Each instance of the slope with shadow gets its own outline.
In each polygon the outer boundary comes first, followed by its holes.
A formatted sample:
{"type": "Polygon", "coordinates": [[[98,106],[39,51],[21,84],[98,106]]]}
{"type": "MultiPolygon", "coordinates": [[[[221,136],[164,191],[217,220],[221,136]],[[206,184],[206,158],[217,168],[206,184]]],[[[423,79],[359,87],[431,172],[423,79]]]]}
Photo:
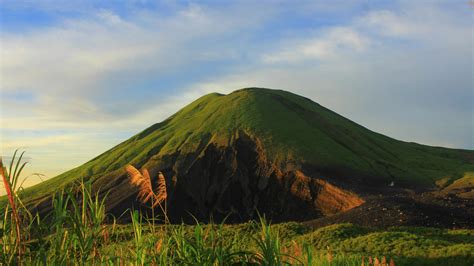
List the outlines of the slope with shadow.
{"type": "Polygon", "coordinates": [[[23,196],[28,203],[42,211],[48,210],[51,195],[59,189],[70,186],[80,178],[91,179],[95,188],[104,194],[108,193],[107,202],[108,210],[112,213],[118,215],[128,208],[141,206],[136,199],[137,190],[129,184],[124,169],[125,165],[132,164],[139,168],[147,168],[153,177],[161,170],[166,177],[169,198],[167,202],[170,217],[173,221],[190,220],[190,213],[203,220],[213,217],[216,221],[228,216],[228,221],[239,221],[255,218],[257,210],[276,220],[302,220],[331,215],[349,210],[364,203],[365,199],[394,183],[396,187],[426,190],[436,188],[436,184],[446,187],[474,170],[474,152],[427,146],[399,141],[371,131],[335,113],[308,99],[285,91],[256,88],[247,88],[225,95],[215,93],[203,96],[164,121],[154,125],[81,166],[26,190],[23,196]]]}

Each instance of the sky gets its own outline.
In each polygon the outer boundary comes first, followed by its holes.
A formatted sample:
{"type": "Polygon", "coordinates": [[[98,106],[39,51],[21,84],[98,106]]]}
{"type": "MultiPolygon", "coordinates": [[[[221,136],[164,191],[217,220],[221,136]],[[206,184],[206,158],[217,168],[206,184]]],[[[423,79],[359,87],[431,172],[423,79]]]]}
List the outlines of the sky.
{"type": "MultiPolygon", "coordinates": [[[[0,0],[0,153],[7,161],[16,149],[25,150],[29,164],[24,173],[26,177],[38,172],[46,179],[78,166],[153,124],[161,121],[200,96],[212,92],[228,93],[243,87],[263,87],[286,90],[305,96],[370,129],[397,139],[453,148],[474,149],[474,133],[473,8],[467,0],[453,1],[385,1],[381,0],[337,1],[157,1],[137,0],[125,1],[0,0]]],[[[29,185],[42,181],[32,175],[25,184],[29,185]]]]}

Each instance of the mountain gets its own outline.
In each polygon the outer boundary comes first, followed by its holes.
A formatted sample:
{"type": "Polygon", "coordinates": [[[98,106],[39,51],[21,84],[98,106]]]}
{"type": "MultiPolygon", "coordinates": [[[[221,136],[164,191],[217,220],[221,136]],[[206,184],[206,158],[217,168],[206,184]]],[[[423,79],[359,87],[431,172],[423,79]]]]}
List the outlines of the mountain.
{"type": "Polygon", "coordinates": [[[51,195],[59,189],[70,186],[80,178],[92,179],[94,188],[103,194],[108,193],[107,200],[108,211],[119,216],[127,208],[142,206],[136,199],[137,189],[129,184],[124,168],[128,164],[148,169],[153,178],[161,170],[166,178],[169,197],[168,204],[169,216],[176,221],[189,218],[191,213],[199,219],[215,218],[220,219],[229,215],[229,219],[237,221],[255,217],[257,210],[277,220],[296,219],[300,220],[331,215],[349,210],[362,204],[372,195],[407,189],[427,191],[435,189],[439,191],[456,183],[471,185],[459,187],[461,193],[471,193],[474,167],[474,152],[429,146],[399,141],[369,130],[306,98],[284,91],[259,88],[245,88],[226,95],[214,93],[201,97],[162,122],[155,124],[83,165],[26,190],[22,195],[27,203],[40,209],[48,209],[51,195]]]}

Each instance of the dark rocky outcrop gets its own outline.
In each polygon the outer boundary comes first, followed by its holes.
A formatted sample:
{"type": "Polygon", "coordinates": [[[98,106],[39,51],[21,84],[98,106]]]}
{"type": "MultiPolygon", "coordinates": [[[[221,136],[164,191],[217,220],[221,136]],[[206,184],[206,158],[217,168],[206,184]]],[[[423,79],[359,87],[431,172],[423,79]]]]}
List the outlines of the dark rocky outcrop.
{"type": "MultiPolygon", "coordinates": [[[[238,222],[256,218],[261,214],[274,221],[297,220],[304,220],[331,215],[348,210],[363,203],[362,199],[355,194],[337,186],[317,175],[313,177],[295,165],[276,166],[267,160],[262,146],[259,141],[241,132],[229,146],[219,146],[214,143],[209,143],[193,154],[178,154],[164,158],[154,157],[143,166],[149,170],[151,175],[155,177],[159,170],[165,173],[169,195],[167,203],[168,215],[173,222],[193,222],[193,216],[199,220],[206,220],[213,219],[217,221],[238,222]]],[[[109,211],[117,215],[132,207],[148,209],[136,200],[136,189],[127,182],[126,174],[122,174],[112,185],[113,189],[109,190],[109,211]],[[126,198],[123,193],[129,193],[126,198]],[[116,201],[119,197],[124,200],[116,201]]],[[[105,187],[98,183],[97,187],[105,187]]]]}

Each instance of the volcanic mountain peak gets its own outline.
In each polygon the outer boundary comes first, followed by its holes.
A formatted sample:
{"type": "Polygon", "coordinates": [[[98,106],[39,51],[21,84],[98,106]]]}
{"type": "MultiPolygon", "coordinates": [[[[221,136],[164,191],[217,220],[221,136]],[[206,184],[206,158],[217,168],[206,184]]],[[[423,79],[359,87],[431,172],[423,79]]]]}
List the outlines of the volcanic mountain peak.
{"type": "Polygon", "coordinates": [[[306,98],[285,91],[257,88],[247,88],[225,95],[214,93],[203,96],[162,122],[154,125],[81,166],[25,191],[25,197],[36,203],[43,202],[57,189],[68,185],[79,178],[92,179],[96,188],[109,192],[109,209],[118,213],[136,203],[136,192],[129,184],[123,167],[128,164],[149,169],[152,176],[160,170],[166,175],[170,192],[171,216],[178,219],[190,212],[200,217],[218,214],[224,216],[237,210],[236,215],[243,219],[251,217],[256,209],[280,218],[305,218],[302,216],[318,216],[345,210],[363,202],[354,192],[364,194],[367,186],[386,187],[392,182],[401,187],[417,187],[432,188],[437,180],[446,179],[448,185],[468,172],[474,171],[474,165],[466,159],[472,156],[474,152],[433,147],[398,141],[371,131],[339,115],[306,98]],[[304,214],[294,213],[305,208],[304,214]]]}

